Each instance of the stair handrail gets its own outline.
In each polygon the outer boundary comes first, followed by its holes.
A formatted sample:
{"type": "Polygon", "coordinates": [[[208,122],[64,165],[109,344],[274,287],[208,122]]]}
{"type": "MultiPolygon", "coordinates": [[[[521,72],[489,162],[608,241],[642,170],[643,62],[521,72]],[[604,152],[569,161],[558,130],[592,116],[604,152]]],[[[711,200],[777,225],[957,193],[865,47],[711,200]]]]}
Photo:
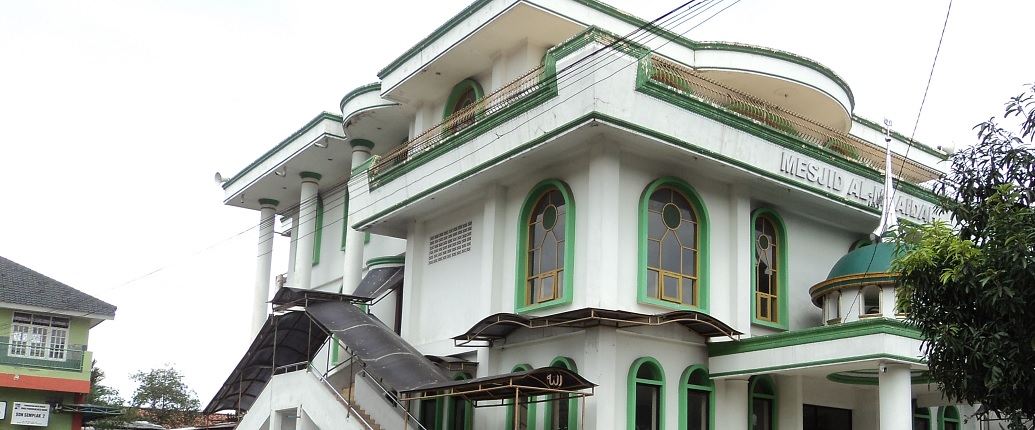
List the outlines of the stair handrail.
{"type": "Polygon", "coordinates": [[[320,375],[320,371],[313,366],[312,363],[309,363],[308,369],[317,376],[318,380],[324,384],[348,409],[367,430],[374,430],[374,427],[369,423],[363,417],[348,400],[344,398],[330,382],[325,375],[320,375]]]}

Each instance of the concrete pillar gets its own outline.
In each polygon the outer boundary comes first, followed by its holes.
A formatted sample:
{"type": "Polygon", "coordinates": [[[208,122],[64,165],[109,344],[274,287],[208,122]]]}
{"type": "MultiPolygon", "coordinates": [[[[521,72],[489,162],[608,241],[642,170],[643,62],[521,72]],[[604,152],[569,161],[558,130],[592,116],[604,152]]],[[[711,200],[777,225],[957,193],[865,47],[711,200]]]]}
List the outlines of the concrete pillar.
{"type": "Polygon", "coordinates": [[[716,412],[715,423],[722,423],[722,428],[728,430],[748,430],[748,426],[750,415],[748,407],[748,379],[724,379],[725,387],[723,395],[720,397],[716,392],[716,412]]]}
{"type": "MultiPolygon", "coordinates": [[[[346,225],[344,265],[343,274],[343,292],[348,294],[353,292],[361,280],[364,261],[363,253],[364,233],[356,230],[351,227],[353,220],[348,216],[350,206],[346,203],[345,213],[346,225]]],[[[355,139],[350,142],[353,149],[350,172],[359,167],[370,158],[374,143],[361,139],[355,139]]]]}
{"type": "Polygon", "coordinates": [[[777,414],[778,418],[778,428],[783,429],[799,429],[803,428],[804,417],[803,416],[803,380],[801,375],[778,375],[776,385],[779,410],[777,414]]]}
{"type": "Polygon", "coordinates": [[[259,237],[257,247],[255,284],[253,294],[253,314],[251,330],[252,338],[258,333],[267,318],[267,302],[269,294],[274,234],[275,210],[279,203],[276,199],[259,199],[260,209],[259,237]]]}
{"type": "Polygon", "coordinates": [[[894,363],[896,364],[882,364],[878,366],[879,400],[879,430],[911,430],[912,422],[911,389],[911,377],[909,365],[894,363]]]}
{"type": "Polygon", "coordinates": [[[319,182],[322,177],[320,174],[312,172],[300,172],[301,187],[299,211],[297,216],[298,220],[298,230],[295,235],[296,248],[293,287],[303,289],[310,289],[314,250],[319,182]]]}

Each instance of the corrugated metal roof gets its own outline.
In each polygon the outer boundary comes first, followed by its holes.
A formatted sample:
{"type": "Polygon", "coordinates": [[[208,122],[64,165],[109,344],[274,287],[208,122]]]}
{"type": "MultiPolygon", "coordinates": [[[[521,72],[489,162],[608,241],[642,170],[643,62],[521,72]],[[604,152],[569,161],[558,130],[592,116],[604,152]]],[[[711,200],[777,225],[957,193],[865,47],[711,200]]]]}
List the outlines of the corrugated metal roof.
{"type": "Polygon", "coordinates": [[[5,258],[0,257],[0,302],[18,305],[37,307],[51,310],[78,313],[84,315],[114,317],[116,306],[112,305],[5,258]]]}

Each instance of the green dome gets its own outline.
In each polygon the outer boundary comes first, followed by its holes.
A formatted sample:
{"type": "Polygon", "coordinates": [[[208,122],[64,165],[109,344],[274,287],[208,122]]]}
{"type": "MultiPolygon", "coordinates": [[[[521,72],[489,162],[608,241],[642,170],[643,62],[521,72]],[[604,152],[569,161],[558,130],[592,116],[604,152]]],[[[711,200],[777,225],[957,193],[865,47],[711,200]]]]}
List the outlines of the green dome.
{"type": "Polygon", "coordinates": [[[841,258],[831,269],[828,275],[827,279],[831,279],[845,276],[856,275],[882,273],[887,273],[891,271],[891,263],[895,256],[895,244],[891,243],[879,243],[860,247],[850,252],[841,258]]]}

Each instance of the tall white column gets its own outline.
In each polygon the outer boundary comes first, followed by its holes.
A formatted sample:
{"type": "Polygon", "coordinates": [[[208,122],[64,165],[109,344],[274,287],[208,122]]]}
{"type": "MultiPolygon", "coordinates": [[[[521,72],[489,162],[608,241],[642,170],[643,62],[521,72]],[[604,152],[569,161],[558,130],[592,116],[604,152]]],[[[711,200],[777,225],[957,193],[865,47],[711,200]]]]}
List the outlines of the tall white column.
{"type": "Polygon", "coordinates": [[[303,289],[310,289],[314,251],[319,181],[322,177],[320,174],[312,172],[300,172],[301,184],[300,202],[298,216],[298,230],[295,236],[296,244],[293,287],[303,289]]]}
{"type": "Polygon", "coordinates": [[[253,294],[253,313],[251,331],[252,337],[256,336],[267,318],[267,307],[266,303],[269,295],[274,233],[275,211],[279,203],[276,199],[259,199],[260,209],[259,237],[257,247],[255,284],[253,294]]]}
{"type": "Polygon", "coordinates": [[[879,430],[910,430],[912,425],[911,392],[911,378],[909,365],[901,364],[883,364],[878,367],[879,399],[879,430]]]}
{"type": "Polygon", "coordinates": [[[724,399],[721,401],[717,401],[715,422],[722,423],[722,428],[730,430],[748,430],[749,426],[750,413],[748,402],[748,379],[724,379],[725,386],[721,397],[716,393],[716,399],[724,399]]]}
{"type": "MultiPolygon", "coordinates": [[[[347,294],[353,292],[360,282],[364,263],[363,252],[364,233],[351,228],[353,220],[348,215],[349,209],[348,204],[345,209],[347,226],[345,241],[345,263],[343,273],[343,292],[347,294]]],[[[370,157],[374,144],[368,140],[356,139],[349,142],[353,149],[351,171],[363,165],[370,157]]]]}

